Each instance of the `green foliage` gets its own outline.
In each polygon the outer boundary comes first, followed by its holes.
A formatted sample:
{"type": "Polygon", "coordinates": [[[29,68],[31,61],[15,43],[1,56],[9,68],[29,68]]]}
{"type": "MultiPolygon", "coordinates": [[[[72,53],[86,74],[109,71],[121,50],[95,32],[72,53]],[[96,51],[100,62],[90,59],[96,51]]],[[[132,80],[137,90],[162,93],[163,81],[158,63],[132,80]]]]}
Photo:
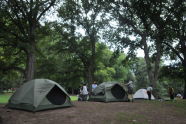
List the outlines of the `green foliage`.
{"type": "Polygon", "coordinates": [[[5,90],[11,89],[12,88],[16,88],[20,86],[23,82],[22,77],[21,79],[22,76],[19,72],[15,71],[11,71],[4,73],[0,73],[1,78],[0,79],[0,93],[5,90]]]}
{"type": "MultiPolygon", "coordinates": [[[[81,45],[77,48],[73,50],[78,51],[78,53],[70,50],[66,50],[63,52],[58,53],[58,48],[56,49],[52,49],[56,47],[56,43],[58,44],[58,42],[53,43],[47,41],[50,41],[52,37],[48,36],[47,35],[38,45],[40,46],[40,50],[42,53],[42,55],[39,55],[37,59],[37,71],[36,75],[39,79],[39,77],[46,78],[53,80],[59,83],[68,89],[69,88],[73,88],[77,89],[80,85],[80,81],[81,82],[86,80],[84,76],[84,64],[79,54],[84,54],[84,57],[86,57],[86,49],[88,52],[88,48],[84,49],[85,45],[78,41],[81,45]]],[[[122,62],[124,58],[124,54],[119,53],[118,57],[113,61],[111,65],[109,60],[110,60],[114,53],[115,52],[110,51],[106,45],[102,43],[97,43],[96,46],[96,66],[95,79],[99,82],[116,80],[117,81],[122,81],[127,77],[128,69],[122,65],[122,62]]],[[[84,41],[81,42],[83,43],[84,41]]]]}
{"type": "Polygon", "coordinates": [[[78,88],[80,83],[82,80],[82,64],[81,62],[74,53],[69,52],[65,51],[64,53],[58,53],[58,49],[54,49],[56,46],[57,41],[59,40],[58,35],[55,34],[53,30],[49,31],[54,35],[50,36],[47,36],[42,39],[41,40],[40,44],[38,44],[41,52],[43,54],[39,54],[38,58],[37,59],[38,63],[37,64],[38,69],[37,70],[36,75],[39,79],[39,77],[50,79],[55,81],[59,83],[65,87],[66,89],[71,88],[78,88]],[[53,42],[49,42],[47,41],[52,41],[53,39],[53,42]],[[55,37],[55,41],[54,39],[55,37]]]}
{"type": "Polygon", "coordinates": [[[106,68],[103,70],[104,69],[96,71],[95,74],[96,80],[100,83],[106,81],[112,81],[113,80],[112,75],[114,75],[115,71],[114,68],[106,67],[108,68],[106,68]]]}
{"type": "Polygon", "coordinates": [[[0,33],[0,90],[16,87],[20,85],[28,70],[28,53],[32,53],[36,54],[36,60],[34,66],[36,65],[35,78],[47,78],[55,81],[67,88],[71,88],[76,89],[80,86],[80,82],[85,81],[89,82],[95,80],[100,83],[106,81],[116,81],[123,82],[127,80],[133,80],[137,89],[141,88],[145,88],[152,82],[151,78],[158,79],[156,90],[163,96],[167,94],[167,86],[173,86],[176,93],[183,93],[183,80],[185,76],[184,67],[185,55],[185,19],[184,15],[185,7],[185,2],[182,0],[164,0],[160,1],[148,0],[131,0],[119,2],[108,1],[80,0],[76,1],[72,0],[64,0],[59,8],[57,8],[59,20],[55,22],[45,23],[39,21],[41,17],[57,0],[44,1],[36,1],[32,4],[27,1],[8,1],[0,3],[0,24],[1,28],[0,33]],[[173,61],[179,58],[181,63],[170,66],[162,66],[159,78],[158,74],[162,55],[169,56],[173,61]],[[145,50],[146,58],[136,58],[135,54],[138,48],[145,50]],[[110,47],[118,49],[114,51],[104,43],[99,41],[109,41],[110,47]],[[126,55],[120,51],[124,48],[128,48],[128,54],[126,55]],[[132,41],[131,36],[137,38],[132,41]]]}
{"type": "Polygon", "coordinates": [[[184,90],[184,79],[183,81],[184,74],[183,70],[180,64],[174,64],[176,65],[164,66],[162,67],[160,73],[160,82],[162,86],[166,89],[166,93],[167,95],[167,91],[169,86],[174,88],[174,90],[176,94],[179,93],[183,94],[184,90]]]}
{"type": "Polygon", "coordinates": [[[95,73],[95,77],[98,82],[109,81],[117,81],[122,82],[127,78],[133,78],[129,76],[130,72],[128,66],[129,65],[123,65],[123,60],[125,59],[125,55],[119,51],[118,50],[113,52],[112,52],[103,44],[97,44],[97,49],[96,64],[97,62],[96,66],[97,68],[95,73]]]}
{"type": "Polygon", "coordinates": [[[184,75],[183,68],[182,68],[180,63],[176,64],[167,66],[164,66],[162,67],[160,77],[165,77],[175,79],[183,79],[184,77],[184,75]]]}
{"type": "Polygon", "coordinates": [[[148,81],[147,73],[146,68],[146,64],[144,59],[142,58],[139,58],[135,59],[135,60],[131,62],[130,67],[135,76],[135,88],[138,89],[145,88],[149,85],[150,85],[148,81]]]}
{"type": "MultiPolygon", "coordinates": [[[[57,0],[53,0],[33,1],[15,1],[9,0],[7,1],[1,2],[0,7],[0,25],[2,30],[0,32],[0,41],[1,41],[5,41],[3,43],[1,42],[0,46],[4,46],[9,47],[9,49],[17,50],[19,52],[15,54],[17,54],[22,53],[20,52],[24,53],[25,61],[22,57],[22,61],[24,61],[24,69],[17,67],[17,65],[8,67],[9,68],[15,68],[18,70],[17,68],[22,71],[23,74],[24,72],[24,77],[26,80],[30,80],[34,78],[35,64],[35,52],[37,51],[37,47],[36,43],[38,42],[37,31],[39,30],[41,17],[55,4],[57,0]]],[[[16,55],[9,54],[12,58],[16,56],[16,55]]]]}

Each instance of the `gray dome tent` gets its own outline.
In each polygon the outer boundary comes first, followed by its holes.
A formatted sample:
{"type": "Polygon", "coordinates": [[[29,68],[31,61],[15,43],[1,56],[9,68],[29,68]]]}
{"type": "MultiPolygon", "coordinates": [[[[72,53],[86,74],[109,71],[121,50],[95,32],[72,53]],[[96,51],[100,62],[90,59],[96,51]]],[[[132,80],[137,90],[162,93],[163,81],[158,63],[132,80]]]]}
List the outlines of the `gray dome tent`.
{"type": "Polygon", "coordinates": [[[72,104],[69,96],[67,92],[57,83],[53,81],[46,79],[35,79],[25,83],[18,89],[16,91],[11,97],[8,102],[7,107],[12,108],[27,110],[32,111],[37,111],[41,110],[57,108],[64,107],[72,106],[72,104]]]}
{"type": "Polygon", "coordinates": [[[92,94],[90,95],[89,100],[92,101],[108,102],[119,101],[128,101],[128,95],[124,87],[122,87],[119,83],[113,82],[106,82],[102,83],[99,85],[94,89],[92,94]]]}

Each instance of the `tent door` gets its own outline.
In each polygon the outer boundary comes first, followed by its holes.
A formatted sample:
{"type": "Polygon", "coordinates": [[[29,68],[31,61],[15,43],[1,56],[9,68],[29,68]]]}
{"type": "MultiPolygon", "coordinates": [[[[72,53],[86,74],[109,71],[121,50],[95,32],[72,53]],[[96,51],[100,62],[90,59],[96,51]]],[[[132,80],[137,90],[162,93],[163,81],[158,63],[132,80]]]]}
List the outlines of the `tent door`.
{"type": "Polygon", "coordinates": [[[46,97],[52,104],[57,105],[61,105],[65,103],[66,99],[66,95],[60,88],[55,85],[50,91],[47,95],[46,97]]]}
{"type": "Polygon", "coordinates": [[[114,85],[111,89],[111,92],[113,96],[117,99],[123,99],[124,98],[126,93],[125,94],[125,90],[119,85],[118,84],[114,85]]]}

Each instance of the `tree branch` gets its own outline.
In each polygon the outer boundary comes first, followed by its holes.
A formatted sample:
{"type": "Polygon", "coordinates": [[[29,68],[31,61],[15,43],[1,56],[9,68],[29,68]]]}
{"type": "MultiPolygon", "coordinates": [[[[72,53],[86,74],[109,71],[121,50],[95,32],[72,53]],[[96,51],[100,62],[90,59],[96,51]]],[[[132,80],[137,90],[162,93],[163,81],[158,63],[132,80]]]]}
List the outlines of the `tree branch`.
{"type": "Polygon", "coordinates": [[[40,14],[37,18],[36,21],[39,21],[40,19],[46,11],[47,11],[53,6],[56,1],[57,0],[51,0],[51,2],[48,7],[45,8],[40,14]]]}
{"type": "MultiPolygon", "coordinates": [[[[13,23],[17,26],[20,31],[21,33],[22,31],[22,33],[26,38],[26,34],[22,23],[20,22],[22,22],[17,12],[14,11],[16,11],[15,7],[15,5],[13,5],[13,3],[6,0],[6,2],[9,6],[9,7],[15,15],[18,21],[17,21],[14,19],[9,11],[7,11],[7,13],[13,23]]],[[[19,7],[20,6],[16,6],[18,9],[19,7]]]]}
{"type": "Polygon", "coordinates": [[[184,61],[184,60],[177,50],[175,49],[174,48],[174,47],[169,44],[170,43],[164,42],[162,43],[164,44],[170,48],[179,58],[183,63],[184,61]]]}

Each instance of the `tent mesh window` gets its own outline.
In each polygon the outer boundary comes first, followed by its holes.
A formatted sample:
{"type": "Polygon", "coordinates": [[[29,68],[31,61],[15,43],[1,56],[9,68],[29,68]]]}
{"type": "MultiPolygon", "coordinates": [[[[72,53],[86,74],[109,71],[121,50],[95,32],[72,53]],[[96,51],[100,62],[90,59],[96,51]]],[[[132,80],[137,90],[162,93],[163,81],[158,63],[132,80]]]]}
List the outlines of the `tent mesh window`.
{"type": "Polygon", "coordinates": [[[65,103],[66,99],[66,94],[59,88],[55,85],[50,91],[47,95],[46,98],[47,96],[47,98],[52,104],[57,105],[61,105],[65,103]]]}
{"type": "Polygon", "coordinates": [[[125,90],[119,85],[118,84],[114,85],[111,89],[111,92],[114,97],[118,99],[123,99],[125,95],[125,90]]]}

